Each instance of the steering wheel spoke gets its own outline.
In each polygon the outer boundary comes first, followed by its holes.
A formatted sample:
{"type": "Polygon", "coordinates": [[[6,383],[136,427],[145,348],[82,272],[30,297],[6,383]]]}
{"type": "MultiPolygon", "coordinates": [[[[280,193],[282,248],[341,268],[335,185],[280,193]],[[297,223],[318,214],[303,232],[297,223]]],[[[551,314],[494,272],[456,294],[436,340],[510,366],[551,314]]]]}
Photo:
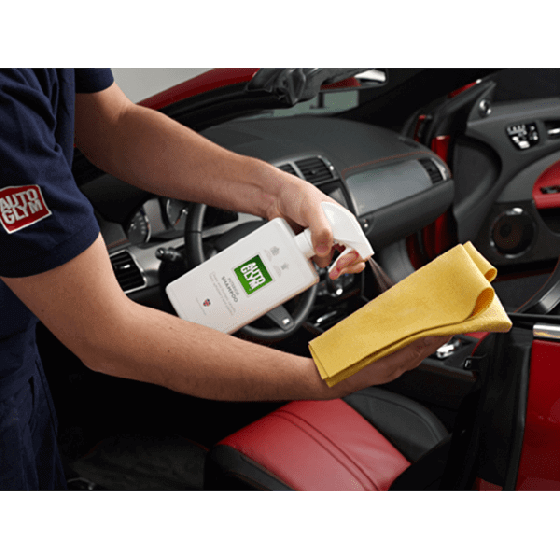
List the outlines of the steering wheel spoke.
{"type": "Polygon", "coordinates": [[[265,314],[266,318],[284,331],[288,333],[292,329],[294,324],[294,320],[292,316],[283,305],[281,305],[271,310],[265,314]]]}

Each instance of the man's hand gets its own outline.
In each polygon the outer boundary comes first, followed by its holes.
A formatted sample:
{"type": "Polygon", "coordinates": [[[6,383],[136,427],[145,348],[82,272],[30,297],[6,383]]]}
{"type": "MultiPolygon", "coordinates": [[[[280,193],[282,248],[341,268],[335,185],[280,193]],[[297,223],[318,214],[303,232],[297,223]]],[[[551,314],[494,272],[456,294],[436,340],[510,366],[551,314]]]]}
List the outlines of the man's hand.
{"type": "Polygon", "coordinates": [[[338,390],[340,397],[373,385],[381,385],[394,380],[401,376],[406,372],[418,367],[423,361],[443,345],[449,341],[451,337],[427,337],[414,341],[409,345],[365,367],[360,371],[349,378],[337,384],[333,389],[338,390]]]}
{"type": "MultiPolygon", "coordinates": [[[[334,199],[325,195],[313,185],[282,171],[273,168],[270,172],[272,185],[279,182],[278,194],[266,212],[266,216],[269,220],[280,217],[286,220],[296,232],[306,228],[310,228],[313,246],[316,253],[314,261],[318,266],[327,267],[332,261],[335,251],[343,251],[344,247],[333,244],[333,236],[331,228],[320,204],[326,201],[338,204],[334,199]]],[[[358,253],[352,252],[341,258],[336,267],[329,275],[334,280],[344,273],[358,273],[363,271],[365,266],[358,253]]]]}

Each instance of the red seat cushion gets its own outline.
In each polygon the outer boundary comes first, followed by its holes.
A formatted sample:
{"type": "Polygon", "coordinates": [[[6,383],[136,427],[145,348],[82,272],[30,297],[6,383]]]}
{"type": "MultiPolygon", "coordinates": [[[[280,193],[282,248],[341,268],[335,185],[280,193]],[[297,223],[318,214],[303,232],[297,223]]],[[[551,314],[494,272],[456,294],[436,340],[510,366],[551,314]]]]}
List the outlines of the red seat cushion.
{"type": "Polygon", "coordinates": [[[235,449],[295,490],[387,490],[393,482],[410,464],[398,450],[355,410],[340,399],[326,402],[302,401],[288,404],[221,441],[219,445],[224,445],[235,449]]]}

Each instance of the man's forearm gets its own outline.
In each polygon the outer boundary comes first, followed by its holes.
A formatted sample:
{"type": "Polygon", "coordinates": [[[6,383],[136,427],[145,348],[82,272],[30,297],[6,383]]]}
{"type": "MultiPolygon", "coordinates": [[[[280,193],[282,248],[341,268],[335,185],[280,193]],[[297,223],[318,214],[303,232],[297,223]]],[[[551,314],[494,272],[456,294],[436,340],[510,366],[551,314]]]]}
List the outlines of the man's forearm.
{"type": "Polygon", "coordinates": [[[155,383],[178,392],[215,400],[244,401],[324,400],[341,397],[369,386],[390,382],[409,370],[419,366],[422,361],[447,341],[449,337],[432,337],[418,340],[408,346],[365,367],[359,372],[330,388],[323,381],[312,359],[294,355],[251,343],[129,302],[115,318],[120,317],[94,344],[92,351],[93,361],[88,364],[91,368],[115,376],[155,383]]]}
{"type": "Polygon", "coordinates": [[[405,348],[385,357],[331,388],[322,381],[312,360],[250,343],[136,304],[122,292],[112,272],[111,263],[100,236],[93,245],[66,264],[37,275],[23,278],[3,278],[4,282],[59,340],[92,369],[115,376],[155,383],[171,389],[201,397],[225,400],[266,400],[321,399],[334,398],[369,386],[387,382],[416,366],[446,341],[440,338],[416,342],[405,348]]]}
{"type": "Polygon", "coordinates": [[[106,336],[101,344],[97,344],[93,362],[90,367],[111,375],[155,383],[176,391],[208,399],[235,401],[278,401],[298,399],[325,399],[337,395],[321,379],[311,359],[292,355],[235,338],[201,326],[186,322],[158,311],[131,304],[127,313],[122,315],[124,324],[118,327],[118,341],[112,336],[106,336]]]}
{"type": "Polygon", "coordinates": [[[331,393],[321,379],[311,359],[294,356],[244,341],[135,303],[122,292],[112,272],[111,264],[103,242],[100,236],[91,247],[66,264],[38,275],[24,278],[3,278],[5,282],[59,340],[91,369],[114,376],[150,382],[200,397],[224,400],[283,400],[307,398],[325,399],[331,393]]]}

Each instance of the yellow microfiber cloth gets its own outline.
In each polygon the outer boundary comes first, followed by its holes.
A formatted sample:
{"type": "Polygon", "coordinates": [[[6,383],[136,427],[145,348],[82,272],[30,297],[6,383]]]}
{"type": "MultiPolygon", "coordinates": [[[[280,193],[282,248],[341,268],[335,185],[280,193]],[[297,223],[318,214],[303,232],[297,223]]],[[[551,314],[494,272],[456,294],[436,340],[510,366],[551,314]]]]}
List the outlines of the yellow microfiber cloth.
{"type": "Polygon", "coordinates": [[[424,336],[446,336],[476,332],[508,332],[513,325],[490,284],[498,272],[475,248],[471,242],[462,245],[458,245],[418,270],[312,341],[309,346],[314,361],[322,377],[330,387],[359,371],[366,366],[424,336]]]}

